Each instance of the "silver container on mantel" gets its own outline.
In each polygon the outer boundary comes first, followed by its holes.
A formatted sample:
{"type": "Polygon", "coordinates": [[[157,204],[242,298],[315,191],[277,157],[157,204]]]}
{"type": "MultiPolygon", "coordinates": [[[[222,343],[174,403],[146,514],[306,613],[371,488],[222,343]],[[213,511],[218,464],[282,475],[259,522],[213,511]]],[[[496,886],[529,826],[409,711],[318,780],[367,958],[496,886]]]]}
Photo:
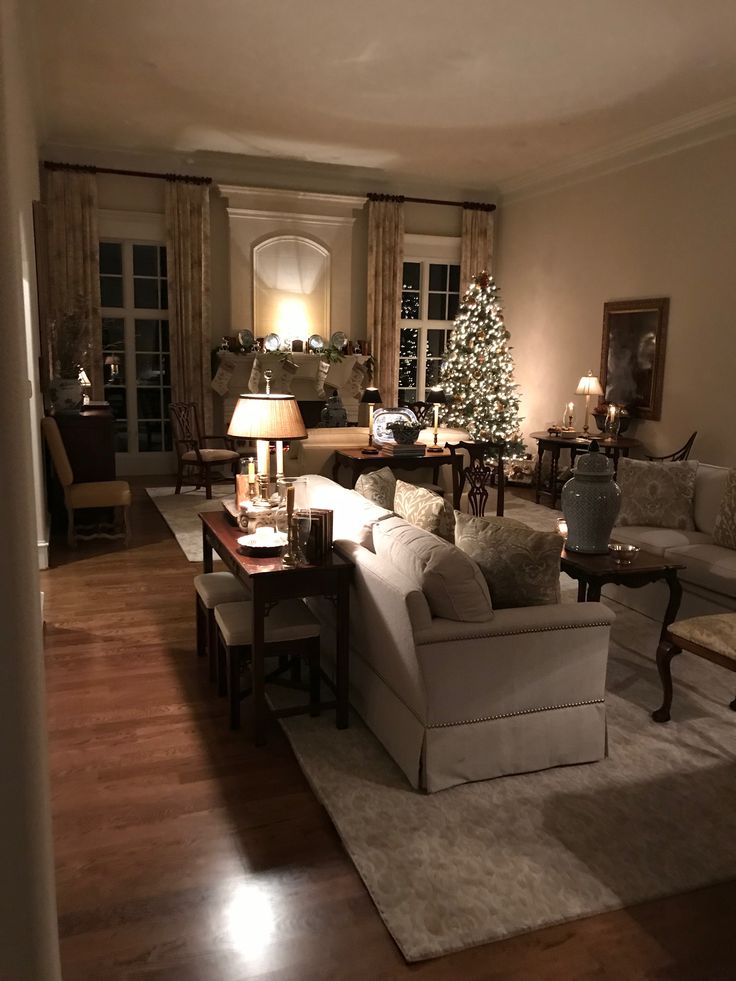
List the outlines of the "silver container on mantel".
{"type": "Polygon", "coordinates": [[[613,461],[600,452],[595,439],[590,445],[589,452],[577,457],[572,477],[563,486],[561,497],[562,510],[568,527],[566,546],[568,551],[586,554],[607,554],[610,536],[619,511],[621,492],[614,479],[613,461]]]}

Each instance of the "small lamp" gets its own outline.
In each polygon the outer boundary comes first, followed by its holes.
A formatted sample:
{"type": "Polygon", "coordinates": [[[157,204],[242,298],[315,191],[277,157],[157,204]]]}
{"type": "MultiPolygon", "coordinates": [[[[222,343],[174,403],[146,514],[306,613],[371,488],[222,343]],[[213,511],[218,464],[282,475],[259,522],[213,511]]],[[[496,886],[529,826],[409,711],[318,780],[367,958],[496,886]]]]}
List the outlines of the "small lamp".
{"type": "Polygon", "coordinates": [[[378,450],[373,447],[373,431],[374,405],[382,403],[382,398],[378,389],[372,386],[366,388],[361,399],[361,403],[369,404],[369,425],[368,446],[362,450],[362,453],[368,455],[378,455],[378,450]]]}
{"type": "Polygon", "coordinates": [[[445,404],[447,400],[444,390],[438,387],[429,389],[426,395],[426,399],[427,403],[433,405],[434,409],[433,427],[434,433],[433,446],[428,448],[428,452],[443,452],[442,448],[438,446],[439,412],[439,408],[441,404],[445,404]]]}
{"type": "Polygon", "coordinates": [[[588,423],[590,396],[593,395],[600,396],[604,394],[599,379],[592,374],[592,370],[589,370],[586,376],[581,377],[580,381],[576,390],[576,394],[586,396],[583,432],[587,434],[589,429],[588,423]]]}
{"type": "Polygon", "coordinates": [[[275,440],[277,469],[283,471],[283,440],[307,439],[307,434],[298,405],[293,395],[268,392],[264,394],[241,394],[236,405],[228,430],[228,435],[238,438],[255,440],[257,449],[257,468],[261,488],[260,503],[267,501],[270,476],[269,440],[275,440]]]}

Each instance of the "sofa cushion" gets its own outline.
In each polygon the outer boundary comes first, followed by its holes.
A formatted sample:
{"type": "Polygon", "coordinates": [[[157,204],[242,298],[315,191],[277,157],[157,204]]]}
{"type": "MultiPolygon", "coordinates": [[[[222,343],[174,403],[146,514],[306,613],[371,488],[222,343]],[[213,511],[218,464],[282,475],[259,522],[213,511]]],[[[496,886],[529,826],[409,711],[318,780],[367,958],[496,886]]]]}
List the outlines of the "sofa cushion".
{"type": "Polygon", "coordinates": [[[450,503],[445,501],[444,497],[434,491],[397,479],[394,506],[395,513],[417,527],[437,535],[454,544],[454,512],[450,503]]]}
{"type": "Polygon", "coordinates": [[[679,578],[686,583],[691,583],[731,598],[736,598],[736,551],[713,544],[702,544],[670,549],[667,553],[667,559],[683,562],[687,567],[679,572],[679,578]]]}
{"type": "Polygon", "coordinates": [[[392,515],[391,511],[373,504],[355,491],[345,488],[326,477],[312,474],[306,476],[309,501],[311,506],[333,510],[333,539],[345,539],[372,549],[373,545],[372,527],[374,523],[392,515]]]}
{"type": "Polygon", "coordinates": [[[715,544],[731,549],[736,549],[736,469],[731,469],[728,474],[725,491],[720,504],[713,532],[713,539],[715,544]]]}
{"type": "Polygon", "coordinates": [[[694,530],[694,496],[697,465],[694,461],[672,462],[649,462],[624,458],[619,461],[616,479],[621,490],[621,508],[618,518],[619,526],[644,526],[694,530]]]}
{"type": "Polygon", "coordinates": [[[387,560],[407,577],[407,581],[421,588],[426,597],[433,615],[452,620],[477,622],[491,619],[493,612],[488,586],[478,566],[458,548],[443,541],[435,535],[417,527],[398,517],[392,517],[375,524],[373,531],[375,550],[378,556],[387,560]]]}
{"type": "Polygon", "coordinates": [[[381,469],[361,474],[356,481],[355,490],[368,500],[381,507],[393,511],[397,480],[393,472],[388,466],[381,469]]]}
{"type": "Polygon", "coordinates": [[[557,533],[536,531],[521,522],[505,517],[473,517],[456,511],[455,540],[457,545],[478,564],[488,584],[494,608],[512,608],[560,603],[560,565],[561,539],[557,533]]]}
{"type": "Polygon", "coordinates": [[[698,463],[696,475],[695,490],[694,521],[697,529],[712,535],[721,501],[725,492],[726,484],[729,472],[728,468],[698,463]]]}
{"type": "Polygon", "coordinates": [[[655,555],[663,556],[668,549],[697,544],[709,544],[713,541],[710,535],[700,531],[681,531],[676,529],[635,526],[617,527],[612,530],[611,536],[612,540],[627,544],[635,544],[645,551],[655,555]]]}

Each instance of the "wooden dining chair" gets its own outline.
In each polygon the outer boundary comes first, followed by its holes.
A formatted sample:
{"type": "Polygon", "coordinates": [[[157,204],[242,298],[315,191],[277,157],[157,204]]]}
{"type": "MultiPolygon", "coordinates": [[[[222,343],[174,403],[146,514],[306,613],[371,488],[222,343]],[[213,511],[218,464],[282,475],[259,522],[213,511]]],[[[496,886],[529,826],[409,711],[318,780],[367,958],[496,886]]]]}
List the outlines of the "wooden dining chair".
{"type": "Polygon", "coordinates": [[[690,452],[697,436],[697,431],[695,431],[681,448],[670,454],[662,456],[657,456],[647,455],[647,460],[651,462],[671,462],[684,461],[688,460],[690,452]]]}
{"type": "Polygon", "coordinates": [[[199,423],[197,408],[193,402],[173,402],[168,406],[172,429],[172,437],[176,451],[178,464],[175,494],[180,494],[186,471],[194,471],[194,479],[190,482],[195,483],[198,490],[204,483],[207,499],[212,499],[212,469],[227,464],[232,466],[233,477],[238,471],[240,457],[238,452],[233,448],[234,444],[226,435],[202,435],[199,423]],[[218,441],[224,445],[219,448],[212,448],[206,444],[218,441]]]}
{"type": "Polygon", "coordinates": [[[503,445],[486,441],[461,441],[454,443],[446,443],[445,448],[449,450],[453,458],[465,450],[470,460],[470,467],[453,466],[453,494],[454,500],[460,501],[466,482],[469,484],[468,500],[473,516],[483,516],[489,496],[487,486],[497,484],[497,499],[496,516],[504,516],[505,478],[503,464],[503,445]]]}
{"type": "Polygon", "coordinates": [[[129,511],[131,500],[130,485],[125,481],[114,480],[106,481],[76,483],[70,462],[56,420],[51,417],[46,417],[41,420],[41,429],[49,451],[57,477],[63,489],[68,518],[68,544],[72,547],[76,546],[77,537],[91,538],[95,537],[124,538],[127,547],[130,534],[129,511]],[[97,522],[90,533],[80,536],[75,525],[75,510],[106,508],[120,509],[122,517],[122,530],[118,531],[115,523],[110,526],[104,522],[97,522]]]}

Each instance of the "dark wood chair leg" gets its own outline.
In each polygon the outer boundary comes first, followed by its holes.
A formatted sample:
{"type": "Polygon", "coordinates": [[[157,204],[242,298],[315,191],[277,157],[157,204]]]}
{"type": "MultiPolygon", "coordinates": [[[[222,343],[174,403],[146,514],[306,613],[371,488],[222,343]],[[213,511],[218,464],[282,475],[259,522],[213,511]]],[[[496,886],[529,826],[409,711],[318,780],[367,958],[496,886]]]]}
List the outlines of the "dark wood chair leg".
{"type": "Polygon", "coordinates": [[[182,486],[183,480],[183,475],[184,465],[180,459],[178,465],[176,486],[175,490],[175,494],[180,494],[182,486]]]}
{"type": "Polygon", "coordinates": [[[657,651],[656,659],[663,690],[663,702],[661,707],[652,713],[652,719],[658,723],[664,723],[669,721],[673,694],[673,690],[671,674],[671,660],[682,651],[668,640],[660,642],[657,651]]]}
{"type": "Polygon", "coordinates": [[[310,649],[308,657],[309,667],[309,692],[310,716],[315,717],[320,716],[320,700],[321,690],[320,667],[320,645],[319,636],[310,640],[310,649]]]}
{"type": "Polygon", "coordinates": [[[215,621],[214,610],[209,610],[208,614],[210,627],[209,634],[209,653],[210,681],[216,682],[218,696],[223,697],[227,694],[227,668],[224,648],[220,640],[220,635],[215,621]]]}
{"type": "Polygon", "coordinates": [[[204,473],[204,477],[206,493],[206,499],[208,500],[212,499],[212,487],[211,470],[209,466],[205,466],[204,473]]]}
{"type": "Polygon", "coordinates": [[[732,710],[736,711],[736,698],[734,698],[729,704],[729,706],[732,710]]]}
{"type": "Polygon", "coordinates": [[[207,612],[203,605],[199,596],[197,594],[196,599],[196,648],[198,657],[204,657],[207,650],[207,612]]]}
{"type": "Polygon", "coordinates": [[[292,684],[300,684],[302,679],[301,668],[301,658],[298,656],[292,656],[290,660],[290,671],[292,684]]]}
{"type": "Polygon", "coordinates": [[[226,652],[226,657],[228,676],[228,692],[230,729],[236,730],[240,729],[240,704],[241,700],[240,669],[241,655],[244,649],[240,647],[227,647],[226,652]]]}

